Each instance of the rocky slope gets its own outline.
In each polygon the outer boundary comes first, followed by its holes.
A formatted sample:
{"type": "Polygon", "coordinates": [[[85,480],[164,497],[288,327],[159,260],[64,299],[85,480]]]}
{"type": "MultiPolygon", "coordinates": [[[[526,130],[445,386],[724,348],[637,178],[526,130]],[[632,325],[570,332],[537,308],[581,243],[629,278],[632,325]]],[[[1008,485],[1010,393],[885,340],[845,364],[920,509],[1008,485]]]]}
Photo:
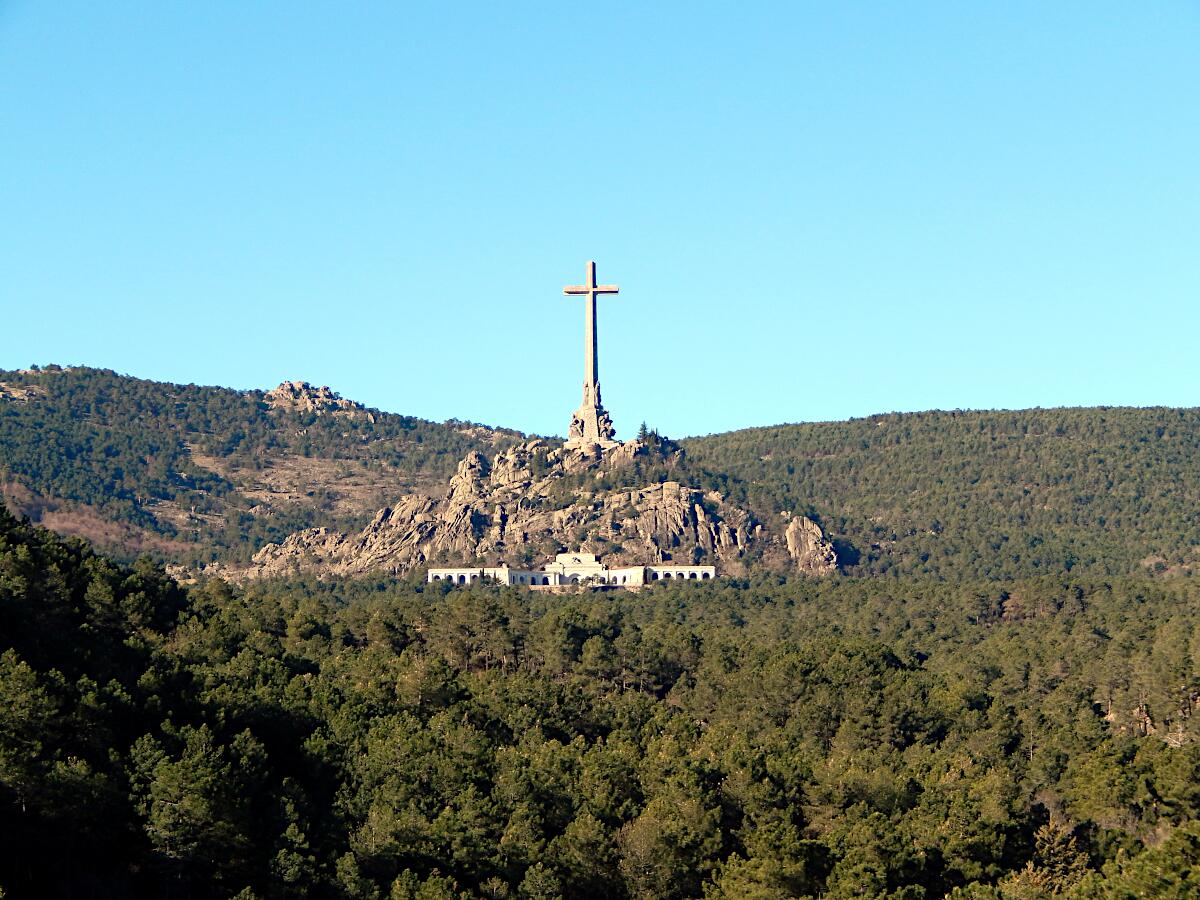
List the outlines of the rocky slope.
{"type": "Polygon", "coordinates": [[[248,567],[215,566],[213,573],[241,580],[306,573],[352,575],[374,572],[398,573],[432,562],[461,562],[535,564],[566,548],[599,553],[610,565],[666,562],[715,562],[723,573],[740,573],[752,558],[785,565],[815,577],[836,571],[837,555],[817,524],[802,516],[792,517],[782,538],[769,533],[758,521],[718,493],[693,490],[674,481],[640,485],[639,475],[646,465],[671,463],[646,444],[634,440],[605,451],[568,449],[536,439],[488,457],[472,451],[460,463],[444,498],[413,494],[378,512],[367,526],[355,534],[323,528],[306,529],[260,549],[248,567]]]}

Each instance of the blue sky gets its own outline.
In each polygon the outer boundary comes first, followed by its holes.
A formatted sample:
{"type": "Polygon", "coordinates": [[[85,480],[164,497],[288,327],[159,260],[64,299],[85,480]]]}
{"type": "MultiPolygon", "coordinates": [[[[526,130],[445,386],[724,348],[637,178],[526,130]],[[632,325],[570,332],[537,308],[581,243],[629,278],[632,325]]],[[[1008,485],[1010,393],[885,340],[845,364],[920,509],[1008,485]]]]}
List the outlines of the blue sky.
{"type": "Polygon", "coordinates": [[[454,417],[561,435],[581,393],[581,301],[561,296],[591,257],[622,294],[600,300],[600,371],[605,400],[623,437],[645,420],[674,436],[901,410],[1079,405],[1200,405],[1200,3],[1080,2],[785,4],[52,3],[0,0],[0,367],[76,362],[164,380],[258,388],[305,378],[377,407],[439,420],[454,417]]]}

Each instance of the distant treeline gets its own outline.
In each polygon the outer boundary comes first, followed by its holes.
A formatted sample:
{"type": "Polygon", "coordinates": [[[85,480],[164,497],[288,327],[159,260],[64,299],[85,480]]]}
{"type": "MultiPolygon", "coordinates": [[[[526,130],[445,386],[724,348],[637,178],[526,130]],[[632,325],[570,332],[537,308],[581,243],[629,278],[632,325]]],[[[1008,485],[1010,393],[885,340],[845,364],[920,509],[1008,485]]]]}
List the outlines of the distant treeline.
{"type": "Polygon", "coordinates": [[[257,585],[242,592],[215,581],[183,589],[146,561],[129,569],[0,512],[0,887],[11,897],[681,898],[874,897],[1185,897],[1200,893],[1200,676],[1200,585],[1188,579],[1054,577],[957,583],[846,578],[815,583],[766,577],[609,595],[546,596],[498,586],[448,590],[413,581],[257,585]]]}
{"type": "Polygon", "coordinates": [[[1002,578],[1071,573],[1111,575],[1145,571],[1189,571],[1200,559],[1200,409],[1089,408],[985,412],[936,412],[881,416],[851,421],[755,429],[683,441],[695,483],[724,491],[768,521],[782,511],[810,514],[837,540],[844,567],[850,574],[957,578],[1002,578]]]}

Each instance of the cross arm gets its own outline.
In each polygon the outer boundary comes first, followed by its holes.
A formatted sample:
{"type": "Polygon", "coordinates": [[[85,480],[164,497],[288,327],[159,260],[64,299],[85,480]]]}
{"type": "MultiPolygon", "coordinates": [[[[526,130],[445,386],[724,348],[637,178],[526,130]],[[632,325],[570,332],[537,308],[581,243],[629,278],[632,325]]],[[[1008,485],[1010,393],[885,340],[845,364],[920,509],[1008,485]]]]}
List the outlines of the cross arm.
{"type": "Polygon", "coordinates": [[[567,295],[584,295],[592,293],[601,294],[615,294],[619,292],[619,286],[615,285],[600,285],[593,287],[589,287],[585,285],[565,286],[563,292],[567,295]]]}

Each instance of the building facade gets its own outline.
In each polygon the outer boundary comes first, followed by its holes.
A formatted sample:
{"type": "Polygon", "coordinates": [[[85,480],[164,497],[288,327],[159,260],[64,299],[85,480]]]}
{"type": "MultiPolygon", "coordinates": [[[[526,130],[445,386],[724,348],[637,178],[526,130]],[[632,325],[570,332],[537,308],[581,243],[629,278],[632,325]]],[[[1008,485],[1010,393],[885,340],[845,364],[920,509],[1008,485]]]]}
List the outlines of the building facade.
{"type": "Polygon", "coordinates": [[[540,569],[516,569],[507,565],[475,568],[430,568],[427,574],[427,583],[448,581],[454,584],[465,585],[481,581],[493,581],[502,584],[535,587],[549,587],[579,585],[630,587],[640,586],[662,580],[708,581],[716,577],[715,566],[680,565],[658,564],[660,565],[610,568],[602,563],[596,555],[583,553],[563,553],[556,556],[555,561],[540,569]]]}

